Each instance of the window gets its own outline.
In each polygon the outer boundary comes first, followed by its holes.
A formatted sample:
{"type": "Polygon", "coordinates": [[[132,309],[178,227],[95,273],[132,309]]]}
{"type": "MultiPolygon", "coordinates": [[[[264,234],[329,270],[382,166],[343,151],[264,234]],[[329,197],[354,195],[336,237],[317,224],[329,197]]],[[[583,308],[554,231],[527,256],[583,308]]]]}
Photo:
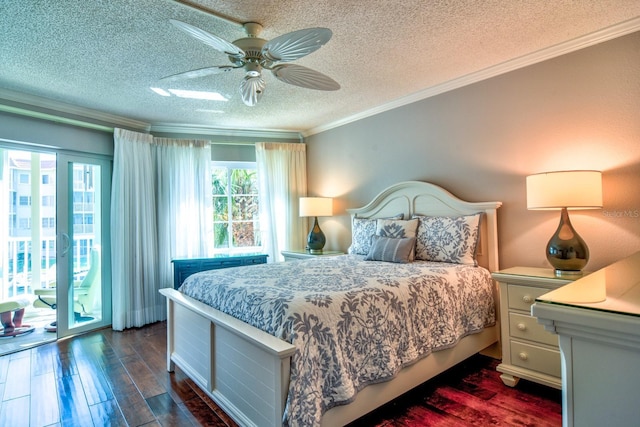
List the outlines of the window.
{"type": "Polygon", "coordinates": [[[30,206],[31,204],[31,197],[29,196],[20,196],[19,199],[19,204],[22,206],[30,206]]]}
{"type": "Polygon", "coordinates": [[[258,180],[255,163],[223,162],[212,162],[212,191],[214,234],[214,247],[216,252],[233,250],[254,251],[259,251],[261,246],[261,239],[259,227],[258,180]]]}
{"type": "Polygon", "coordinates": [[[46,196],[42,196],[42,206],[55,206],[55,200],[53,195],[50,195],[46,196]]]}
{"type": "Polygon", "coordinates": [[[42,218],[42,228],[55,228],[55,218],[51,217],[44,217],[46,218],[42,218]]]}
{"type": "Polygon", "coordinates": [[[29,184],[30,182],[30,175],[26,173],[20,173],[19,176],[19,183],[22,184],[29,184]]]}
{"type": "Polygon", "coordinates": [[[44,174],[42,176],[42,184],[44,184],[45,185],[50,183],[50,175],[44,174]]]}

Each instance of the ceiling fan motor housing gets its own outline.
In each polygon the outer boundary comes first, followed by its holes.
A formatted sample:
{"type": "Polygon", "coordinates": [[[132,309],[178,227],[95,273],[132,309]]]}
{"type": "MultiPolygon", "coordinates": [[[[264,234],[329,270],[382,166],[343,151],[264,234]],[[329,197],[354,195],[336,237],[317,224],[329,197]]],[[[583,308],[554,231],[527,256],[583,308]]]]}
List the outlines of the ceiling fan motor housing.
{"type": "Polygon", "coordinates": [[[229,56],[229,60],[236,66],[242,66],[249,63],[254,62],[260,65],[265,61],[262,54],[262,47],[268,42],[265,39],[248,37],[240,39],[234,41],[233,44],[237,46],[245,52],[245,58],[240,58],[229,56]]]}

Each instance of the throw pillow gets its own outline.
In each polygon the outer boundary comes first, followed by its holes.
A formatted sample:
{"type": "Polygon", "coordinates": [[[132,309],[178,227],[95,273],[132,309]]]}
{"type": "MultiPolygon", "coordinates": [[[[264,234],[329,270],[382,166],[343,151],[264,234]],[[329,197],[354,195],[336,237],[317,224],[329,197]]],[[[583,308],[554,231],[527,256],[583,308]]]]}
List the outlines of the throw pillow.
{"type": "Polygon", "coordinates": [[[372,247],[364,260],[383,261],[397,263],[406,263],[411,262],[411,252],[413,251],[416,239],[415,237],[407,238],[392,238],[374,235],[372,238],[372,247]]]}

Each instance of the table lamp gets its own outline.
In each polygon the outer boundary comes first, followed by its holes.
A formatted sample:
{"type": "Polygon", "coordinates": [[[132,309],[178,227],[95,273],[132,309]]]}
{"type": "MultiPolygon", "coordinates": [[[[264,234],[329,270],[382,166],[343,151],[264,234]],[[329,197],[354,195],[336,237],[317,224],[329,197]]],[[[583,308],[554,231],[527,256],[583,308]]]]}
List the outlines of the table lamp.
{"type": "Polygon", "coordinates": [[[307,237],[307,247],[310,253],[321,253],[326,241],[325,235],[320,228],[318,222],[318,216],[331,216],[333,213],[333,202],[332,198],[318,197],[302,197],[299,201],[299,213],[301,217],[314,217],[314,223],[312,228],[307,237]]]}
{"type": "Polygon", "coordinates": [[[527,209],[532,210],[561,210],[561,216],[559,226],[549,241],[546,248],[546,258],[554,268],[557,276],[580,275],[589,258],[589,249],[585,242],[574,229],[569,218],[568,210],[587,209],[597,209],[602,208],[603,201],[602,194],[602,180],[600,171],[577,170],[579,171],[563,171],[543,173],[531,175],[526,177],[527,199],[527,209]]]}

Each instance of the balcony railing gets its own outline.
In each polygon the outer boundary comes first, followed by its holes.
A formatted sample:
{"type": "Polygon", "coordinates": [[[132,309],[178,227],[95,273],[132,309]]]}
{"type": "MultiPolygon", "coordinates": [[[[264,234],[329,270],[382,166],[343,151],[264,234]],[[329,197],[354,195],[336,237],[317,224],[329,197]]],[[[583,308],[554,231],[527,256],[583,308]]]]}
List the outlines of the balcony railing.
{"type": "MultiPolygon", "coordinates": [[[[0,260],[0,300],[19,295],[31,295],[35,289],[46,288],[56,281],[56,238],[45,238],[39,242],[40,254],[37,260],[35,258],[31,239],[10,237],[5,251],[1,251],[4,258],[0,260]]],[[[85,235],[74,239],[73,250],[69,252],[73,257],[74,272],[81,272],[87,268],[89,261],[89,249],[94,236],[89,236],[85,235]]],[[[93,225],[88,226],[93,230],[93,225]]]]}

